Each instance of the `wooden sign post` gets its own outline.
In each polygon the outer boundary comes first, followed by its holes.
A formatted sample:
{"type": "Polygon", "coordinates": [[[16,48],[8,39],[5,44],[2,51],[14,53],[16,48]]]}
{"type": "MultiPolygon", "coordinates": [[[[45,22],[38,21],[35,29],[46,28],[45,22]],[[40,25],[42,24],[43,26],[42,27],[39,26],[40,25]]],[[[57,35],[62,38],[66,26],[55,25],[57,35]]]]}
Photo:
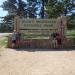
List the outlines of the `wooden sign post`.
{"type": "Polygon", "coordinates": [[[34,38],[36,36],[43,36],[47,38],[41,38],[40,41],[41,43],[41,40],[45,41],[46,44],[43,45],[49,44],[49,41],[48,40],[49,40],[52,33],[59,32],[62,36],[62,40],[64,37],[66,32],[67,24],[66,26],[67,22],[66,24],[67,20],[66,22],[66,17],[62,17],[49,19],[31,19],[21,18],[18,16],[16,16],[14,20],[14,30],[15,30],[21,33],[21,39],[25,40],[29,38],[26,38],[24,37],[29,36],[30,38],[29,37],[31,44],[34,43],[31,41],[35,41],[32,39],[34,39],[38,40],[39,38],[38,37],[34,38]],[[45,39],[47,39],[47,43],[46,43],[45,39]]]}

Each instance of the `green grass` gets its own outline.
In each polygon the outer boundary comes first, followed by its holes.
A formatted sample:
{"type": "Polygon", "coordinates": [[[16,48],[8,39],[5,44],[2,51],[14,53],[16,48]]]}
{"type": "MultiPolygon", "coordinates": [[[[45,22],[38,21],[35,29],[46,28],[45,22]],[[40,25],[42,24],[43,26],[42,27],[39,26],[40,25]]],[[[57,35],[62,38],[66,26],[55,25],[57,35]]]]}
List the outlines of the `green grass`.
{"type": "Polygon", "coordinates": [[[75,30],[68,30],[66,34],[66,37],[72,40],[75,45],[75,30]]]}
{"type": "Polygon", "coordinates": [[[75,38],[75,30],[68,30],[66,34],[66,37],[69,38],[75,38]]]}
{"type": "Polygon", "coordinates": [[[7,39],[9,38],[5,37],[1,40],[0,41],[0,47],[7,47],[7,39]]]}

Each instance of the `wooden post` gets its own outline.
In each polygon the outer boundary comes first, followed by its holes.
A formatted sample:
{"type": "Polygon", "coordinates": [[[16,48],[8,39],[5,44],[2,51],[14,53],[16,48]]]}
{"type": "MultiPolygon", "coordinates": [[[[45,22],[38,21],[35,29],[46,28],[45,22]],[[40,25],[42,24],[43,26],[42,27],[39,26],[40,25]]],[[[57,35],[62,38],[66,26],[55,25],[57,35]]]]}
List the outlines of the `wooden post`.
{"type": "Polygon", "coordinates": [[[20,21],[20,17],[18,16],[17,15],[14,19],[14,30],[19,31],[20,21]]]}

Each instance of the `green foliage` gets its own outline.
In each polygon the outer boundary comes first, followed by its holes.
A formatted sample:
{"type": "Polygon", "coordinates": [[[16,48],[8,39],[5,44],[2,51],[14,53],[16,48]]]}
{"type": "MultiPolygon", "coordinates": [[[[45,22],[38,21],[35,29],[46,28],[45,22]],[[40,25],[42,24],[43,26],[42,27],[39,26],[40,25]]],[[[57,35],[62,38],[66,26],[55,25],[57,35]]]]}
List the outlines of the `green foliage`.
{"type": "Polygon", "coordinates": [[[25,14],[26,10],[24,8],[26,7],[26,3],[24,1],[20,0],[8,0],[4,2],[2,6],[3,9],[8,11],[8,15],[11,10],[13,14],[14,12],[15,14],[13,15],[18,14],[19,15],[23,13],[23,17],[25,14]]]}
{"type": "Polygon", "coordinates": [[[8,0],[4,2],[2,6],[4,10],[8,10],[7,11],[12,9],[14,11],[12,12],[16,12],[15,13],[20,15],[21,14],[26,17],[32,18],[36,18],[36,12],[38,8],[36,8],[36,6],[38,3],[39,1],[41,5],[42,3],[41,13],[42,11],[42,13],[38,14],[40,15],[40,18],[43,13],[44,12],[43,9],[44,9],[43,6],[43,4],[46,8],[46,10],[45,10],[49,15],[50,18],[55,17],[57,17],[61,15],[65,15],[65,17],[68,13],[72,13],[72,10],[75,10],[75,0],[27,0],[27,3],[26,3],[22,0],[8,0]]]}
{"type": "Polygon", "coordinates": [[[8,39],[6,36],[4,39],[4,36],[2,40],[0,40],[0,47],[7,47],[7,43],[8,39]]]}
{"type": "Polygon", "coordinates": [[[13,30],[13,28],[11,28],[7,25],[3,24],[1,24],[0,29],[0,33],[8,32],[12,32],[13,30]]]}
{"type": "Polygon", "coordinates": [[[0,32],[5,32],[7,28],[6,27],[4,24],[1,24],[0,28],[0,32]]]}
{"type": "Polygon", "coordinates": [[[36,4],[37,4],[37,0],[27,0],[27,3],[22,0],[8,0],[4,2],[2,6],[4,10],[7,10],[9,14],[12,9],[12,13],[16,13],[13,15],[17,15],[15,14],[20,15],[21,15],[27,18],[27,17],[32,18],[36,18],[36,16],[35,16],[37,8],[35,8],[36,4]]]}
{"type": "Polygon", "coordinates": [[[72,16],[67,17],[67,26],[69,30],[75,29],[75,14],[70,15],[72,16]]]}
{"type": "Polygon", "coordinates": [[[28,10],[27,8],[28,13],[27,11],[28,15],[28,17],[31,18],[36,18],[36,12],[38,8],[36,7],[37,3],[37,0],[27,0],[28,4],[28,10]]]}
{"type": "Polygon", "coordinates": [[[4,10],[8,10],[12,9],[15,10],[18,8],[15,6],[16,0],[8,0],[2,3],[4,4],[2,6],[4,10]]]}
{"type": "Polygon", "coordinates": [[[47,10],[46,11],[48,13],[50,18],[52,18],[52,17],[58,17],[60,14],[61,11],[60,9],[61,8],[61,4],[60,3],[59,4],[57,0],[50,0],[48,1],[48,5],[46,7],[47,10]],[[60,11],[60,12],[59,12],[60,11]]]}
{"type": "Polygon", "coordinates": [[[68,36],[74,36],[75,38],[75,30],[68,30],[66,34],[68,36]]]}
{"type": "Polygon", "coordinates": [[[49,0],[48,3],[48,5],[46,7],[47,11],[46,9],[47,13],[48,11],[49,17],[57,17],[61,15],[65,15],[65,17],[68,13],[72,13],[73,9],[74,11],[75,5],[75,1],[73,0],[49,0]]]}

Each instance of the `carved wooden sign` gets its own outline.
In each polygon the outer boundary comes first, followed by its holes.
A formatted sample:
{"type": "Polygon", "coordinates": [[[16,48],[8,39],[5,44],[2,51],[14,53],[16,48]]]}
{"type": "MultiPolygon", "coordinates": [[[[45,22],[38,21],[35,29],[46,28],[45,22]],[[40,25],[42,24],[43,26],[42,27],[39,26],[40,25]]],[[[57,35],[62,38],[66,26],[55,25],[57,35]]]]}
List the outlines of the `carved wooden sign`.
{"type": "Polygon", "coordinates": [[[61,19],[61,17],[56,19],[32,19],[20,18],[18,15],[16,18],[15,16],[14,27],[15,30],[20,32],[21,34],[26,35],[45,35],[50,36],[51,34],[52,33],[57,32],[61,32],[61,27],[64,33],[66,26],[66,19],[62,17],[61,19]],[[61,22],[62,20],[62,24],[61,22]]]}

